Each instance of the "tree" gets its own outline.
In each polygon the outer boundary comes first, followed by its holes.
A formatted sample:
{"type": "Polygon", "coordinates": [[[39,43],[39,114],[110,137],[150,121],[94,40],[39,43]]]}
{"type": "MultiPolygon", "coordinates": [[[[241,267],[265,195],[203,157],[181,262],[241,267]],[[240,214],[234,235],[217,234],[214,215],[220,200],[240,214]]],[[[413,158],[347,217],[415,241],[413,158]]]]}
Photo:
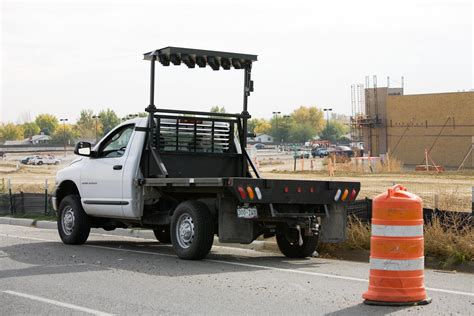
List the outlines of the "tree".
{"type": "Polygon", "coordinates": [[[291,140],[291,136],[292,132],[291,132],[293,124],[295,123],[293,117],[281,117],[275,116],[277,117],[274,117],[270,120],[271,128],[269,132],[277,143],[284,142],[282,143],[287,142],[291,140]]]}
{"type": "Polygon", "coordinates": [[[216,106],[212,106],[210,110],[210,112],[215,113],[227,113],[225,109],[225,107],[221,106],[223,107],[216,106]]]}
{"type": "Polygon", "coordinates": [[[52,137],[51,143],[63,145],[64,143],[69,144],[73,144],[75,139],[78,137],[77,132],[70,126],[72,125],[59,125],[52,137]]]}
{"type": "Polygon", "coordinates": [[[314,129],[314,127],[310,124],[312,123],[307,122],[300,124],[294,122],[291,127],[290,132],[290,138],[289,140],[296,143],[304,143],[311,139],[315,136],[314,129]]]}
{"type": "Polygon", "coordinates": [[[120,119],[114,111],[110,109],[107,109],[102,111],[99,113],[100,119],[99,118],[103,131],[104,136],[122,121],[120,119]]]}
{"type": "Polygon", "coordinates": [[[330,121],[321,132],[319,137],[323,140],[327,140],[334,143],[340,140],[343,135],[347,134],[347,126],[346,126],[339,122],[335,121],[330,121]]]}
{"type": "Polygon", "coordinates": [[[54,115],[48,114],[41,114],[36,117],[35,121],[38,126],[39,127],[41,132],[43,132],[47,135],[52,135],[56,129],[58,125],[58,120],[54,115]]]}
{"type": "Polygon", "coordinates": [[[34,122],[27,122],[22,125],[24,133],[24,135],[23,133],[24,138],[28,138],[38,134],[41,132],[40,127],[34,122]]]}
{"type": "Polygon", "coordinates": [[[270,131],[272,127],[269,121],[265,119],[261,119],[255,118],[256,119],[252,119],[248,120],[248,131],[257,134],[268,134],[270,131]]]}
{"type": "Polygon", "coordinates": [[[318,133],[323,129],[324,123],[323,112],[314,106],[310,107],[300,106],[299,108],[293,111],[291,115],[297,124],[302,124],[307,126],[307,128],[311,128],[314,136],[318,133]]]}
{"type": "Polygon", "coordinates": [[[87,139],[94,139],[98,136],[102,134],[102,127],[100,122],[95,118],[93,118],[94,115],[92,110],[88,109],[89,110],[81,110],[79,119],[76,124],[75,128],[75,132],[76,132],[78,136],[87,139]],[[96,132],[96,127],[97,129],[97,135],[96,132]]]}
{"type": "Polygon", "coordinates": [[[4,124],[0,125],[0,139],[1,141],[12,140],[19,140],[23,139],[23,129],[20,125],[16,125],[12,123],[6,123],[8,124],[4,124]]]}

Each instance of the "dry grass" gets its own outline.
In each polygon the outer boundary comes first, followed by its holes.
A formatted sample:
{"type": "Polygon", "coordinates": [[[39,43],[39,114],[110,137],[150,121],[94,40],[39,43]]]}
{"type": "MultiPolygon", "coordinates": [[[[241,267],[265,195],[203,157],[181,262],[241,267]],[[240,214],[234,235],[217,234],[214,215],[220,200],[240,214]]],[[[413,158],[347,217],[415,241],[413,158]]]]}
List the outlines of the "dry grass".
{"type": "MultiPolygon", "coordinates": [[[[445,265],[457,264],[470,261],[474,262],[474,231],[469,223],[463,223],[460,216],[453,215],[442,223],[439,218],[434,218],[430,224],[425,225],[424,232],[425,244],[424,248],[425,256],[437,258],[445,265]]],[[[350,217],[348,221],[347,241],[341,244],[322,244],[320,249],[321,253],[332,255],[344,250],[370,250],[370,224],[363,223],[357,217],[350,217]]]]}

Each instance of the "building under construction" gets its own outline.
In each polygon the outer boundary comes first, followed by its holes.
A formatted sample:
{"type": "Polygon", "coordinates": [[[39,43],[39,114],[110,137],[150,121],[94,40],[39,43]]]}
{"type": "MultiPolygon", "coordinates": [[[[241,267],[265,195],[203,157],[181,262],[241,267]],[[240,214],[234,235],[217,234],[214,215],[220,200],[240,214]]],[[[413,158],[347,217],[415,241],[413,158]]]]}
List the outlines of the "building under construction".
{"type": "Polygon", "coordinates": [[[388,77],[386,87],[377,87],[377,80],[375,76],[371,88],[368,77],[365,84],[352,85],[352,101],[351,134],[354,142],[363,142],[365,155],[378,156],[387,154],[400,160],[406,165],[417,165],[425,163],[425,151],[428,151],[429,163],[451,168],[474,168],[474,157],[473,153],[474,139],[474,92],[437,93],[433,94],[404,95],[403,78],[399,87],[390,87],[388,77]]]}

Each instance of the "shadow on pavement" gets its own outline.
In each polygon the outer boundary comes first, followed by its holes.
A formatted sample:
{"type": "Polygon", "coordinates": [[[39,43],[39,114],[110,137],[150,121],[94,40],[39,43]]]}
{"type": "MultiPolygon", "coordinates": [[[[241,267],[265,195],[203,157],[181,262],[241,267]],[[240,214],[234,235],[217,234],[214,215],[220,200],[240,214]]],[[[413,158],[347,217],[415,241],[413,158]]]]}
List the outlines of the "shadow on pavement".
{"type": "Polygon", "coordinates": [[[6,278],[39,275],[99,271],[111,269],[126,270],[159,276],[178,277],[192,275],[204,275],[233,272],[266,270],[265,266],[261,268],[257,265],[262,265],[287,269],[306,269],[313,268],[330,263],[313,259],[289,259],[282,256],[266,255],[259,257],[252,257],[241,254],[237,250],[230,253],[211,252],[207,258],[211,260],[194,261],[182,260],[175,255],[171,246],[156,242],[128,241],[104,241],[92,240],[81,246],[65,245],[59,242],[41,242],[17,244],[0,248],[4,258],[27,264],[34,265],[34,267],[11,269],[0,270],[0,278],[6,278]],[[225,264],[220,265],[218,261],[234,262],[240,264],[246,264],[254,266],[244,266],[225,264]]]}
{"type": "MultiPolygon", "coordinates": [[[[362,303],[355,305],[333,312],[324,314],[324,315],[329,316],[355,315],[386,315],[409,308],[410,306],[391,307],[383,306],[376,306],[368,305],[362,303]]],[[[362,301],[362,296],[361,299],[362,301]]]]}

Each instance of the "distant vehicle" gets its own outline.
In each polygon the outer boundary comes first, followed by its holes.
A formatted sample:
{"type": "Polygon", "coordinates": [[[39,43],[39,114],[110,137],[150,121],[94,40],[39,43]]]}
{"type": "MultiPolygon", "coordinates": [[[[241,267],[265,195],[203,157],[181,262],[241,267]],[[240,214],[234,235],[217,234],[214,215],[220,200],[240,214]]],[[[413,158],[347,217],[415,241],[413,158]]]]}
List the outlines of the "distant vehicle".
{"type": "Polygon", "coordinates": [[[6,156],[6,152],[2,151],[0,151],[0,158],[5,158],[6,156]]]}
{"type": "Polygon", "coordinates": [[[266,148],[264,144],[258,143],[254,145],[255,149],[260,150],[260,149],[264,149],[266,148]]]}
{"type": "Polygon", "coordinates": [[[28,161],[28,164],[37,165],[41,165],[45,164],[50,165],[58,165],[60,162],[60,160],[55,158],[51,156],[47,156],[45,157],[36,157],[28,161]]]}
{"type": "Polygon", "coordinates": [[[325,148],[315,148],[317,149],[313,149],[311,153],[313,157],[318,157],[322,158],[329,155],[329,151],[325,148]]]}
{"type": "Polygon", "coordinates": [[[304,158],[306,159],[310,158],[310,153],[307,151],[300,150],[298,151],[294,154],[294,158],[296,159],[300,159],[304,158]]]}
{"type": "Polygon", "coordinates": [[[41,157],[38,155],[34,155],[36,156],[30,156],[22,157],[24,158],[20,159],[20,163],[24,164],[28,164],[31,159],[37,158],[41,157]]]}
{"type": "Polygon", "coordinates": [[[337,156],[349,157],[353,157],[354,156],[354,152],[353,151],[350,147],[346,146],[337,146],[334,151],[337,156]]]}

